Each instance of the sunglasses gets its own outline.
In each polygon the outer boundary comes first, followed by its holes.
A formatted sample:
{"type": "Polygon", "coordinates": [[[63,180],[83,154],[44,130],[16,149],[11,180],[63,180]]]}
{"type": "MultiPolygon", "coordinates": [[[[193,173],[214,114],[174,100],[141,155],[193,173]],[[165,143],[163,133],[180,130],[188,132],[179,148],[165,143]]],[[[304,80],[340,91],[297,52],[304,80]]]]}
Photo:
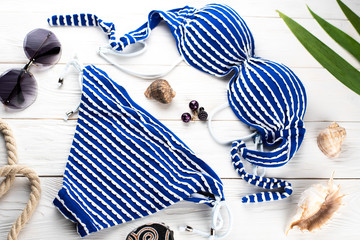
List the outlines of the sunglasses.
{"type": "Polygon", "coordinates": [[[51,66],[59,61],[61,54],[61,45],[55,34],[48,30],[39,28],[31,31],[25,37],[23,45],[24,51],[29,61],[22,69],[9,69],[0,76],[0,101],[6,106],[13,109],[23,109],[29,106],[35,101],[37,94],[37,84],[35,78],[29,71],[30,66],[34,64],[41,67],[51,66]]]}

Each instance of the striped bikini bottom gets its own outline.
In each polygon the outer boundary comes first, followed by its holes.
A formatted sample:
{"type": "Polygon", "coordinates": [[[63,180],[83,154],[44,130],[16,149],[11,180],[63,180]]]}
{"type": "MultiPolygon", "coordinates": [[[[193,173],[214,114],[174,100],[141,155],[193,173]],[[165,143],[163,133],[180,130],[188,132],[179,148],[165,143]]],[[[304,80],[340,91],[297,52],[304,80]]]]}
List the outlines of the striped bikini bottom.
{"type": "Polygon", "coordinates": [[[186,200],[213,206],[218,202],[224,200],[223,185],[216,173],[204,162],[200,159],[172,132],[159,121],[132,100],[125,89],[109,78],[108,74],[92,65],[84,67],[83,72],[82,94],[76,130],[67,162],[63,180],[63,186],[54,200],[55,205],[65,217],[77,224],[78,233],[83,237],[93,232],[152,214],[182,200],[186,200]]]}

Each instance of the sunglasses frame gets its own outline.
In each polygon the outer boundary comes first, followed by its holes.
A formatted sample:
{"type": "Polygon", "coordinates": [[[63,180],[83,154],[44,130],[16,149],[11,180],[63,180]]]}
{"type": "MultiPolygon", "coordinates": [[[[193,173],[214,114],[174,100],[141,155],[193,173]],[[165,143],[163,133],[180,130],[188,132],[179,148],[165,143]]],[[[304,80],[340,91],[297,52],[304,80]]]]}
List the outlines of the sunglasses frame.
{"type": "MultiPolygon", "coordinates": [[[[40,51],[44,46],[45,43],[49,40],[50,36],[54,36],[56,41],[60,44],[57,46],[58,50],[56,48],[54,55],[59,55],[59,56],[55,62],[48,65],[55,65],[60,58],[61,54],[61,45],[54,33],[49,30],[38,28],[31,31],[27,34],[26,35],[24,41],[27,40],[31,33],[32,33],[38,30],[41,31],[47,31],[47,34],[44,40],[32,55],[31,57],[28,57],[29,61],[25,66],[21,69],[16,81],[16,83],[12,90],[10,92],[7,98],[3,99],[4,98],[1,98],[1,102],[6,106],[10,108],[19,109],[24,109],[31,105],[34,101],[35,101],[36,97],[29,104],[22,107],[15,107],[10,105],[11,102],[10,102],[13,98],[15,94],[19,94],[20,97],[24,99],[22,92],[21,86],[21,82],[25,79],[24,74],[26,73],[32,78],[36,81],[35,82],[34,90],[37,91],[36,79],[33,76],[29,71],[29,69],[34,63],[36,66],[36,60],[43,56],[44,52],[42,55],[38,55],[40,51]]],[[[6,71],[0,76],[0,80],[8,74],[9,72],[14,71],[18,71],[19,69],[10,69],[6,71]]],[[[23,47],[24,49],[26,55],[28,54],[27,53],[25,49],[25,43],[23,47]]],[[[40,66],[43,63],[39,63],[40,66]]],[[[48,50],[46,53],[49,52],[48,50]]]]}

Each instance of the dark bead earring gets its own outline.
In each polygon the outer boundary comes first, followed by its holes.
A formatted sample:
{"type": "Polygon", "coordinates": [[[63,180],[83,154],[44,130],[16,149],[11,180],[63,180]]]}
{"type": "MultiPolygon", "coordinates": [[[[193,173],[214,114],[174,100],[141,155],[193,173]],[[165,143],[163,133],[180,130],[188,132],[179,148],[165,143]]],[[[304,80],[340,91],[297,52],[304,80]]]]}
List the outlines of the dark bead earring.
{"type": "Polygon", "coordinates": [[[198,118],[202,121],[206,121],[208,117],[208,113],[205,111],[203,107],[200,107],[199,109],[198,118]]]}

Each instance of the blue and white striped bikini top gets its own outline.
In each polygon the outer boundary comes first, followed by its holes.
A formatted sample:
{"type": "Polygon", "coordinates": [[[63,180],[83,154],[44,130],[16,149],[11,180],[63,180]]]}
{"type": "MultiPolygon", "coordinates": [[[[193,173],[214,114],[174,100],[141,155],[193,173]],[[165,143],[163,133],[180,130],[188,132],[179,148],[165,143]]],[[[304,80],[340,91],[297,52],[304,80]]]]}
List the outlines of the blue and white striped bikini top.
{"type": "Polygon", "coordinates": [[[255,45],[253,37],[247,25],[237,12],[228,6],[219,4],[210,4],[200,9],[193,8],[188,6],[167,11],[151,11],[147,22],[137,29],[126,34],[118,40],[115,36],[115,27],[113,23],[104,21],[93,14],[57,15],[47,20],[51,26],[98,26],[107,34],[112,50],[120,52],[130,45],[144,40],[149,37],[151,30],[163,20],[167,23],[176,41],[178,50],[184,60],[190,65],[204,72],[217,76],[223,76],[230,73],[234,73],[228,85],[228,102],[236,116],[243,122],[257,130],[258,142],[274,149],[267,152],[258,149],[252,150],[247,148],[243,140],[232,141],[233,147],[231,153],[234,166],[241,176],[250,183],[268,189],[279,187],[283,188],[283,192],[268,192],[255,194],[250,197],[244,197],[242,202],[256,202],[287,198],[292,192],[291,184],[286,181],[252,175],[245,172],[242,162],[242,158],[257,166],[268,167],[278,167],[284,165],[292,158],[299,148],[303,140],[305,132],[303,120],[307,103],[306,93],[303,85],[296,75],[285,65],[254,56],[255,45]]]}
{"type": "Polygon", "coordinates": [[[220,179],[212,169],[192,152],[178,137],[159,121],[132,100],[125,89],[112,80],[106,73],[93,65],[89,65],[82,69],[82,94],[78,120],[74,137],[64,175],[63,186],[54,200],[55,206],[61,211],[63,215],[77,224],[78,232],[83,237],[93,232],[155,213],[182,200],[206,204],[217,209],[224,202],[223,185],[220,179]]]}
{"type": "Polygon", "coordinates": [[[168,11],[150,11],[148,18],[148,22],[144,24],[139,28],[126,34],[122,37],[118,41],[115,36],[115,25],[111,22],[105,22],[94,14],[56,15],[47,20],[51,26],[99,26],[108,35],[110,47],[116,51],[122,51],[129,45],[148,38],[152,29],[154,28],[163,20],[167,23],[176,41],[177,47],[179,52],[187,63],[198,69],[216,76],[221,76],[225,75],[234,67],[239,65],[244,61],[254,55],[254,41],[251,33],[243,19],[231,8],[224,5],[214,4],[210,4],[201,9],[186,6],[168,11]]]}

